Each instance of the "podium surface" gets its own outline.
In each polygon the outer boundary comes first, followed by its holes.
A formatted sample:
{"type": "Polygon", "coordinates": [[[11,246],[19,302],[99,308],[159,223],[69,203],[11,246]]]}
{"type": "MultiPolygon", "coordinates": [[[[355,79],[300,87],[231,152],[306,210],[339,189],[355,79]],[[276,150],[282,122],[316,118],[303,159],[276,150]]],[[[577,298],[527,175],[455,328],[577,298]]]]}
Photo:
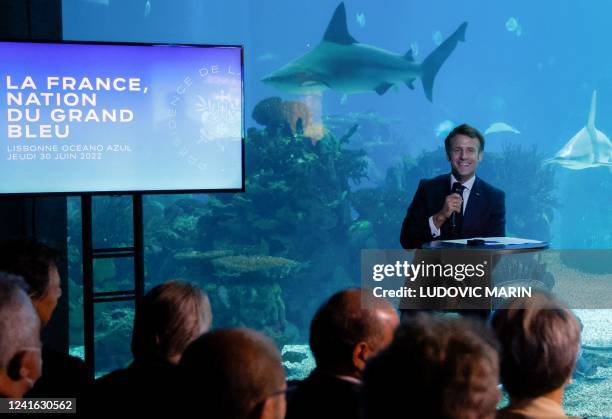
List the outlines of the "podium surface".
{"type": "Polygon", "coordinates": [[[467,239],[459,241],[445,240],[434,241],[423,244],[422,249],[425,250],[463,250],[486,251],[490,251],[496,254],[521,253],[526,252],[538,251],[547,249],[549,246],[548,242],[529,240],[528,242],[520,243],[505,243],[494,239],[498,239],[499,238],[482,238],[486,240],[485,244],[475,245],[470,245],[464,243],[467,239]]]}

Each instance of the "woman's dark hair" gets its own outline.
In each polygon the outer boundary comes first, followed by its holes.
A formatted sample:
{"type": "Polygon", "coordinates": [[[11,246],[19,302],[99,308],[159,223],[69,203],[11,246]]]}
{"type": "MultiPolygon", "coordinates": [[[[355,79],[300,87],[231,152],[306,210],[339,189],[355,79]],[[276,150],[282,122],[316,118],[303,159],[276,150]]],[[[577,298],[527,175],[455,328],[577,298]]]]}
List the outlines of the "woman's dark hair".
{"type": "Polygon", "coordinates": [[[0,245],[0,270],[9,273],[21,276],[29,287],[29,294],[31,298],[35,300],[43,297],[48,288],[49,280],[49,268],[56,267],[59,254],[59,252],[34,239],[28,238],[26,239],[14,239],[2,242],[0,245]]]}
{"type": "Polygon", "coordinates": [[[168,362],[170,358],[177,355],[181,356],[188,345],[199,336],[210,328],[212,321],[212,314],[210,304],[206,293],[199,288],[187,282],[172,280],[154,287],[144,297],[140,311],[136,313],[131,347],[135,361],[144,360],[163,362],[168,362]]]}

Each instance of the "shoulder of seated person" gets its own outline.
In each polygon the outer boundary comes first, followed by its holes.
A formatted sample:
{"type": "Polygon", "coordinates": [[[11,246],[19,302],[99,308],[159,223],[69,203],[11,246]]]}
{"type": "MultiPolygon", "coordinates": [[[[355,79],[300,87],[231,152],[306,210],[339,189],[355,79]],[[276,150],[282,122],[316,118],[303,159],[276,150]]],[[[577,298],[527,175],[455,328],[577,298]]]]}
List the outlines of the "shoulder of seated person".
{"type": "Polygon", "coordinates": [[[44,345],[41,352],[41,356],[44,361],[49,361],[62,362],[69,365],[85,365],[83,360],[81,358],[70,355],[45,346],[44,345]]]}
{"type": "Polygon", "coordinates": [[[86,366],[83,360],[77,357],[50,349],[43,349],[41,356],[43,363],[43,373],[48,373],[59,374],[63,376],[78,375],[86,375],[87,371],[86,366]]]}

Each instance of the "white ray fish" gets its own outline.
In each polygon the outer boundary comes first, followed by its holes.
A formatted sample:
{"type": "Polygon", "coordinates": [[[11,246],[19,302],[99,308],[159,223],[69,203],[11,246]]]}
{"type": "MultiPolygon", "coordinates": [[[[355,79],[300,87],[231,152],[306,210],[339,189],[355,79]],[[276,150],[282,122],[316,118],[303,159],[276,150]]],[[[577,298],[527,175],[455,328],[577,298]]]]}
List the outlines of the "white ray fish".
{"type": "Polygon", "coordinates": [[[366,21],[365,14],[363,13],[359,13],[357,14],[356,15],[356,20],[359,25],[361,28],[365,27],[366,21]]]}
{"type": "Polygon", "coordinates": [[[435,128],[434,132],[437,138],[439,138],[446,137],[452,130],[456,125],[453,121],[449,120],[446,120],[437,125],[439,126],[435,128]]]}
{"type": "Polygon", "coordinates": [[[520,131],[508,124],[503,122],[495,122],[490,125],[485,131],[485,135],[493,133],[504,132],[510,132],[516,134],[520,134],[520,131]]]}
{"type": "Polygon", "coordinates": [[[554,157],[545,161],[545,164],[556,163],[563,167],[574,170],[579,170],[602,166],[610,167],[612,170],[612,143],[607,135],[595,128],[596,102],[596,91],[594,91],[592,97],[590,110],[587,125],[574,135],[554,157]]]}

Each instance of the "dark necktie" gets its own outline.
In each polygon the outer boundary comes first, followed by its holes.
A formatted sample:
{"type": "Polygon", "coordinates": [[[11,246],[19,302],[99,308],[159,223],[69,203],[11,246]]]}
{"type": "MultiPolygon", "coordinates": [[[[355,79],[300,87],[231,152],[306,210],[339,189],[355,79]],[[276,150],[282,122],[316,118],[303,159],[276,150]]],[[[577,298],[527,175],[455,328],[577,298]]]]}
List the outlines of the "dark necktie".
{"type": "Polygon", "coordinates": [[[461,236],[463,221],[463,192],[465,188],[461,183],[455,182],[452,187],[452,192],[460,195],[462,199],[461,208],[459,213],[454,213],[455,218],[454,229],[451,222],[451,234],[453,238],[458,238],[461,236]]]}

